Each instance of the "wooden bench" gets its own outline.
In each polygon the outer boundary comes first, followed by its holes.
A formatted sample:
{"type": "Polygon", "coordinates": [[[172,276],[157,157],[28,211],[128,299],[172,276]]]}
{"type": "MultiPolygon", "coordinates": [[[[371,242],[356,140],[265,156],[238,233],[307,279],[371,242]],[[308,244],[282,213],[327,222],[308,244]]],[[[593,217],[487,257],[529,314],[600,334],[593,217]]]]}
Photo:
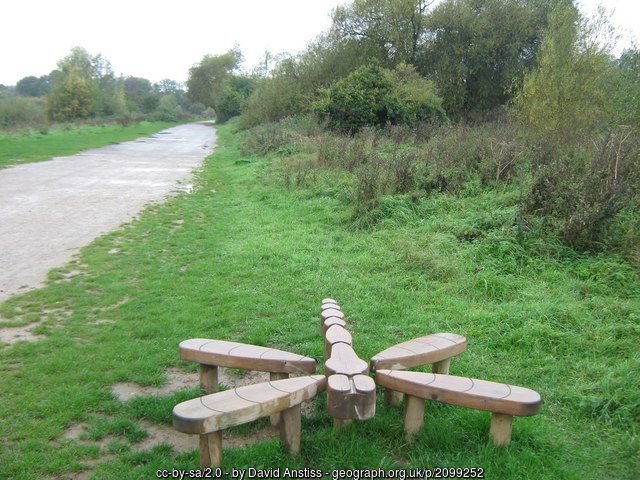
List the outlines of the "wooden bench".
{"type": "MultiPolygon", "coordinates": [[[[208,394],[218,392],[218,367],[222,367],[269,372],[271,381],[288,378],[290,373],[300,373],[311,374],[316,372],[316,361],[312,358],[285,351],[269,348],[234,342],[196,338],[183,341],[179,344],[180,358],[186,360],[199,363],[199,376],[201,388],[208,394]]],[[[280,419],[279,414],[274,414],[271,419],[272,425],[277,425],[280,419]]]]}
{"type": "Polygon", "coordinates": [[[408,394],[405,404],[404,427],[407,436],[410,440],[420,429],[423,423],[425,399],[449,404],[492,412],[490,434],[494,444],[498,446],[508,444],[510,440],[513,416],[530,416],[538,413],[541,403],[541,396],[536,392],[526,388],[487,381],[447,375],[408,371],[380,369],[376,371],[375,383],[391,390],[408,394]]]}
{"type": "Polygon", "coordinates": [[[269,372],[271,381],[287,378],[291,373],[302,373],[311,374],[316,372],[316,361],[312,358],[285,351],[269,348],[228,341],[195,338],[183,341],[179,345],[180,359],[200,363],[200,384],[206,393],[214,393],[218,391],[217,367],[222,367],[269,372]]]}
{"type": "MultiPolygon", "coordinates": [[[[420,337],[397,344],[373,356],[370,362],[372,372],[381,369],[404,370],[432,363],[432,373],[448,374],[449,372],[451,358],[467,350],[467,342],[466,337],[452,333],[437,333],[420,337]]],[[[404,394],[385,389],[385,402],[392,405],[401,405],[404,394]]]]}
{"type": "Polygon", "coordinates": [[[173,426],[181,432],[200,435],[200,463],[202,468],[219,466],[222,458],[222,430],[252,421],[262,417],[281,414],[280,437],[285,447],[291,454],[299,453],[301,430],[301,403],[314,397],[326,388],[326,377],[319,375],[312,375],[285,379],[241,387],[208,395],[183,402],[173,408],[173,426]]]}

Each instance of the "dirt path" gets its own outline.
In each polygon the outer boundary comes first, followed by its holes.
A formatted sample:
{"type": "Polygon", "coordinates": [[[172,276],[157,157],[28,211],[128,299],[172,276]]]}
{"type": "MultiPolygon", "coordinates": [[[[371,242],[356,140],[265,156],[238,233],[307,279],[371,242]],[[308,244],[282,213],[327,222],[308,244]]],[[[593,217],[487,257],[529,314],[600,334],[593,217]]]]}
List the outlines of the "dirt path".
{"type": "Polygon", "coordinates": [[[42,286],[49,269],[66,264],[79,249],[100,235],[133,218],[148,202],[161,200],[167,193],[178,188],[188,189],[188,185],[177,183],[188,181],[192,172],[213,149],[216,136],[210,124],[194,123],[170,128],[150,137],[87,151],[68,157],[59,157],[49,161],[22,165],[0,170],[0,302],[17,293],[42,286]]]}

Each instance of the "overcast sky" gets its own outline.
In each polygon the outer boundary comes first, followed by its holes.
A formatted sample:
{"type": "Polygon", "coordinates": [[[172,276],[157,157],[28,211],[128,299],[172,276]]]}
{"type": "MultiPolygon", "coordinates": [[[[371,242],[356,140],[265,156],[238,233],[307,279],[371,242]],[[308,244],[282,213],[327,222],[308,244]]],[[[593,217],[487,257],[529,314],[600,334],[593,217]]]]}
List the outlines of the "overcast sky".
{"type": "MultiPolygon", "coordinates": [[[[116,74],[140,76],[156,81],[166,78],[185,81],[190,66],[199,61],[204,54],[222,54],[238,42],[245,56],[247,66],[255,65],[266,49],[273,53],[298,51],[330,24],[330,12],[338,4],[348,3],[348,0],[180,0],[112,0],[105,2],[82,0],[17,0],[3,3],[0,8],[3,18],[0,34],[0,84],[11,85],[24,76],[46,74],[55,68],[57,60],[66,55],[73,46],[83,46],[92,54],[102,53],[111,62],[116,74]]],[[[591,14],[600,2],[608,9],[616,9],[611,20],[625,34],[621,45],[628,45],[632,38],[640,39],[640,0],[582,0],[583,10],[591,14]]]]}

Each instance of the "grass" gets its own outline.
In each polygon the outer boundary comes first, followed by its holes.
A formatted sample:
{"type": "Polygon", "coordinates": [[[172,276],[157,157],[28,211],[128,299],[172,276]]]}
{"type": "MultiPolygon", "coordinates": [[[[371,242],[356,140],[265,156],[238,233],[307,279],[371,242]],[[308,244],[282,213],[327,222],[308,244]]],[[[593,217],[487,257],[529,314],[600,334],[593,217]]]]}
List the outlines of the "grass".
{"type": "Polygon", "coordinates": [[[17,164],[47,160],[56,156],[70,155],[84,150],[135,139],[142,136],[147,136],[174,125],[176,122],[145,121],[125,126],[114,124],[92,125],[68,125],[54,127],[50,129],[21,131],[17,132],[0,132],[0,169],[17,164]]]}
{"type": "Polygon", "coordinates": [[[199,393],[196,389],[156,398],[137,399],[121,404],[108,392],[108,385],[124,381],[160,386],[166,368],[177,366],[196,371],[178,359],[177,342],[190,337],[210,337],[271,346],[322,359],[322,342],[317,330],[318,301],[330,295],[344,305],[357,352],[364,360],[392,344],[431,332],[450,331],[466,335],[470,349],[452,362],[451,373],[524,385],[540,392],[545,403],[536,417],[515,419],[511,446],[500,450],[488,444],[488,413],[432,403],[427,404],[425,426],[414,445],[403,441],[401,409],[383,406],[379,394],[376,417],[335,434],[321,395],[314,416],[303,418],[302,455],[289,458],[275,439],[225,453],[225,467],[374,468],[482,467],[488,479],[636,479],[640,472],[640,382],[638,348],[640,340],[640,284],[638,270],[614,255],[585,256],[554,244],[520,243],[511,229],[516,191],[478,192],[464,196],[433,195],[414,203],[383,205],[386,215],[373,230],[357,229],[347,220],[351,213],[329,172],[310,187],[290,192],[271,174],[271,160],[241,157],[233,124],[219,127],[219,145],[199,175],[196,191],[148,208],[138,220],[88,245],[73,263],[51,273],[47,287],[9,300],[0,306],[0,315],[13,324],[45,315],[46,320],[34,332],[48,335],[45,340],[0,349],[0,477],[18,480],[79,471],[102,454],[96,446],[59,439],[67,427],[75,422],[88,422],[90,438],[117,437],[108,448],[114,456],[97,463],[94,479],[154,478],[157,468],[197,468],[197,453],[175,454],[165,445],[146,452],[134,452],[130,446],[145,435],[135,423],[139,419],[170,424],[172,406],[199,393]],[[82,273],[65,282],[63,274],[73,269],[82,273]],[[470,241],[460,240],[469,231],[480,232],[470,241]],[[94,323],[106,319],[116,323],[94,323]]]}

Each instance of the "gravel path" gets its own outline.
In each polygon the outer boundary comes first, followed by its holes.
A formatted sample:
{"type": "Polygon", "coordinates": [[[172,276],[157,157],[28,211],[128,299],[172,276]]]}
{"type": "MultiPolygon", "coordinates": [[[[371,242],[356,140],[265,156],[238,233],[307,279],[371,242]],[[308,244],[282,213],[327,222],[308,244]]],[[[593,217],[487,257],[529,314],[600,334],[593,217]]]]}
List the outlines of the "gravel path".
{"type": "Polygon", "coordinates": [[[187,189],[192,170],[200,166],[204,158],[212,152],[216,138],[215,131],[209,123],[194,123],[171,128],[149,137],[87,151],[68,157],[58,157],[48,161],[21,165],[0,170],[0,302],[13,295],[43,285],[49,269],[65,265],[78,250],[99,236],[132,219],[149,202],[162,200],[168,193],[177,189],[187,189]]]}

